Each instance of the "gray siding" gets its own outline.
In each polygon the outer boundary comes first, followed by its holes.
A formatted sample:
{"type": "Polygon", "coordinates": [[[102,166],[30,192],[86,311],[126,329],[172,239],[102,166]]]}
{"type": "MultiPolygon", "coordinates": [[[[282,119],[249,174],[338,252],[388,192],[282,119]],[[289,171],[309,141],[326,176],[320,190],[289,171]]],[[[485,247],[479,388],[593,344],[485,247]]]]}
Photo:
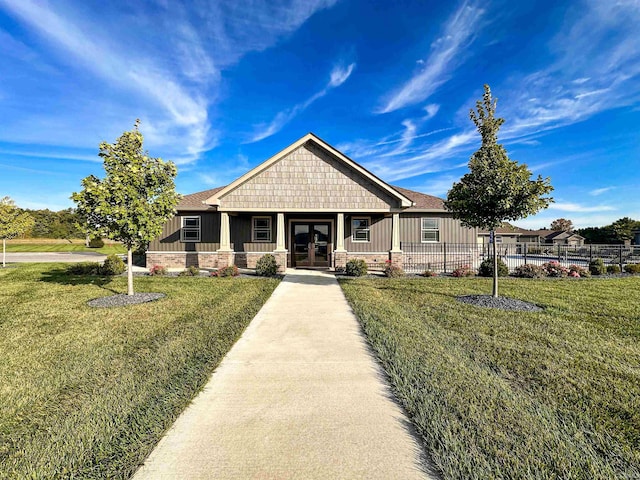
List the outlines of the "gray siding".
{"type": "Polygon", "coordinates": [[[221,198],[221,206],[225,208],[253,208],[257,209],[268,208],[289,210],[300,209],[324,209],[338,211],[345,211],[361,209],[388,209],[398,206],[399,201],[386,192],[321,149],[312,144],[308,143],[292,152],[239,186],[221,198]]]}
{"type": "Polygon", "coordinates": [[[153,240],[149,246],[149,251],[153,251],[168,252],[172,251],[181,252],[212,252],[219,249],[219,239],[220,217],[219,213],[197,212],[182,212],[167,221],[163,227],[163,231],[159,238],[153,240]],[[180,242],[181,216],[201,216],[201,242],[180,242]]]}
{"type": "Polygon", "coordinates": [[[392,245],[392,221],[391,217],[385,217],[381,215],[358,215],[353,215],[345,216],[345,249],[349,252],[386,252],[390,250],[392,245]],[[352,242],[352,218],[371,217],[370,230],[370,242],[352,242]]]}
{"type": "Polygon", "coordinates": [[[462,226],[459,221],[452,218],[445,213],[417,213],[413,214],[400,214],[400,241],[410,243],[421,243],[421,218],[439,218],[439,232],[440,242],[455,243],[477,243],[477,229],[470,229],[462,226]]]}
{"type": "Polygon", "coordinates": [[[276,215],[256,213],[254,214],[230,216],[230,231],[232,247],[236,252],[273,252],[276,248],[276,215]],[[252,242],[252,215],[261,216],[267,216],[271,217],[271,236],[272,242],[252,242]]]}

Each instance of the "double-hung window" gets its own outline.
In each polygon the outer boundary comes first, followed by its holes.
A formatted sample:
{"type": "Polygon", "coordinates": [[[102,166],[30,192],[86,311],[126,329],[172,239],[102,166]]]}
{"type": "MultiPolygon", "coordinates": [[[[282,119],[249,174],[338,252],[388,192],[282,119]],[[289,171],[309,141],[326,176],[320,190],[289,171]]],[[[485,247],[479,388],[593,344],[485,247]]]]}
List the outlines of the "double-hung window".
{"type": "Polygon", "coordinates": [[[201,242],[201,216],[183,216],[181,222],[182,220],[181,231],[181,242],[201,242]]]}
{"type": "Polygon", "coordinates": [[[352,220],[352,242],[370,242],[370,218],[354,217],[352,220]]]}
{"type": "Polygon", "coordinates": [[[439,223],[437,218],[421,218],[421,239],[422,243],[426,243],[439,242],[439,223]]]}
{"type": "Polygon", "coordinates": [[[258,217],[252,217],[252,242],[271,242],[272,236],[272,218],[268,216],[262,216],[258,217]]]}

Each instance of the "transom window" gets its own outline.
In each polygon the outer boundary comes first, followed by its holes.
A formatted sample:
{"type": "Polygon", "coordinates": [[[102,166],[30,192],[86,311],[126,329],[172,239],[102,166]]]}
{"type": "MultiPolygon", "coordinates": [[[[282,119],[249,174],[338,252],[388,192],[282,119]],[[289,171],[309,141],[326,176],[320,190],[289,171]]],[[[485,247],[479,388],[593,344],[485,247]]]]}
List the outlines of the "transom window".
{"type": "Polygon", "coordinates": [[[262,217],[252,217],[252,242],[271,242],[272,236],[271,232],[272,230],[272,218],[268,216],[262,217]]]}
{"type": "Polygon", "coordinates": [[[352,220],[352,242],[370,242],[370,218],[355,218],[355,216],[352,220]]]}
{"type": "Polygon", "coordinates": [[[423,243],[434,242],[439,242],[439,222],[437,218],[421,218],[421,240],[423,243]]]}
{"type": "Polygon", "coordinates": [[[200,242],[201,238],[201,220],[200,216],[181,216],[182,221],[181,230],[181,242],[200,242]]]}

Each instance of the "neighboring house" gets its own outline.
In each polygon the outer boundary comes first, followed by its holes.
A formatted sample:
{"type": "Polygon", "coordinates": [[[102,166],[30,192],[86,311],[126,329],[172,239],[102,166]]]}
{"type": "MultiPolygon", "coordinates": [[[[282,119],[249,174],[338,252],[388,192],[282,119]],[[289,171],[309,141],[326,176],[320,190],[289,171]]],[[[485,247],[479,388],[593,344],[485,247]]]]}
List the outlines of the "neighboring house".
{"type": "MultiPolygon", "coordinates": [[[[574,232],[547,230],[528,230],[508,225],[496,229],[496,240],[498,244],[506,244],[529,243],[541,245],[561,245],[580,246],[584,245],[585,238],[574,232]]],[[[480,231],[478,235],[478,242],[482,244],[489,244],[489,231],[480,231]]]]}
{"type": "Polygon", "coordinates": [[[632,232],[633,238],[633,244],[636,245],[640,245],[640,228],[639,230],[635,230],[632,232]]]}
{"type": "Polygon", "coordinates": [[[474,243],[478,230],[465,228],[446,211],[440,198],[389,185],[322,140],[310,133],[226,186],[184,196],[177,208],[179,213],[165,224],[162,235],[150,243],[146,263],[175,267],[194,265],[205,268],[219,268],[233,264],[254,269],[257,260],[266,253],[272,253],[281,267],[344,267],[349,258],[362,258],[368,263],[384,264],[387,260],[402,266],[402,247],[443,243],[474,243]]]}

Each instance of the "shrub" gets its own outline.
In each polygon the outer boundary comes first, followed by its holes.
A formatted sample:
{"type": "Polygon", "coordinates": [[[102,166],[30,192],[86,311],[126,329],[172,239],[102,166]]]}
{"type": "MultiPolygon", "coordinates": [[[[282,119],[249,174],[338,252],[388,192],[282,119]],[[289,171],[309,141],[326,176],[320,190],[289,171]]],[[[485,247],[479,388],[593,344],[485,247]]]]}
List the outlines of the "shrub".
{"type": "Polygon", "coordinates": [[[632,274],[640,274],[640,263],[635,263],[637,264],[629,264],[625,265],[624,270],[626,272],[632,274]]]}
{"type": "Polygon", "coordinates": [[[261,276],[272,276],[276,275],[278,270],[278,266],[275,257],[271,254],[265,254],[257,260],[256,267],[256,273],[261,276]]]}
{"type": "Polygon", "coordinates": [[[522,278],[541,278],[546,276],[546,271],[541,266],[529,264],[519,266],[514,269],[514,276],[522,278]]]}
{"type": "Polygon", "coordinates": [[[397,265],[393,264],[390,260],[385,261],[384,273],[385,275],[390,278],[394,278],[403,277],[405,273],[404,270],[397,265]]]}
{"type": "Polygon", "coordinates": [[[191,265],[186,269],[178,274],[178,276],[199,276],[200,271],[198,267],[191,265]]]}
{"type": "Polygon", "coordinates": [[[590,272],[586,269],[582,267],[575,265],[571,265],[569,268],[568,276],[576,278],[580,277],[582,278],[589,277],[591,276],[590,272]]]}
{"type": "Polygon", "coordinates": [[[224,267],[220,268],[216,271],[212,272],[211,275],[213,277],[235,277],[239,275],[239,273],[238,269],[236,265],[231,265],[224,267]]]}
{"type": "Polygon", "coordinates": [[[127,269],[123,261],[118,255],[112,254],[105,259],[104,263],[100,269],[100,274],[109,276],[120,275],[127,269]]]}
{"type": "Polygon", "coordinates": [[[590,260],[589,267],[588,266],[589,272],[593,275],[602,275],[606,273],[606,268],[602,259],[600,258],[596,258],[591,261],[590,260]]]}
{"type": "MultiPolygon", "coordinates": [[[[485,277],[493,277],[493,258],[491,257],[486,259],[480,264],[479,271],[479,275],[485,277]]],[[[509,275],[509,270],[506,264],[498,257],[498,277],[505,277],[509,275]]]]}
{"type": "Polygon", "coordinates": [[[437,273],[431,270],[426,270],[422,272],[422,276],[427,277],[433,277],[437,276],[437,273]]]}
{"type": "Polygon", "coordinates": [[[346,270],[346,268],[342,266],[337,266],[339,267],[335,267],[335,273],[340,274],[345,274],[346,270]]]}
{"type": "Polygon", "coordinates": [[[613,264],[611,265],[607,265],[606,270],[607,273],[610,274],[617,274],[621,272],[620,267],[617,265],[613,264]]]}
{"type": "Polygon", "coordinates": [[[464,265],[455,269],[452,273],[452,276],[457,277],[466,277],[472,276],[476,275],[472,268],[468,265],[464,265]]]}
{"type": "Polygon", "coordinates": [[[542,266],[547,276],[552,277],[564,277],[568,276],[569,272],[567,268],[562,266],[559,262],[554,260],[543,264],[542,266]]]}
{"type": "Polygon", "coordinates": [[[167,274],[168,272],[166,267],[159,265],[155,265],[150,268],[149,275],[154,276],[163,276],[167,274]]]}
{"type": "Polygon", "coordinates": [[[101,237],[94,237],[90,239],[89,244],[89,248],[100,248],[104,247],[105,244],[101,237]]]}
{"type": "Polygon", "coordinates": [[[67,273],[75,275],[97,275],[100,273],[101,265],[97,262],[83,262],[70,265],[67,268],[67,273]]]}
{"type": "Polygon", "coordinates": [[[366,275],[368,271],[366,263],[363,259],[352,259],[347,262],[346,267],[346,275],[358,277],[361,276],[366,275]]]}

